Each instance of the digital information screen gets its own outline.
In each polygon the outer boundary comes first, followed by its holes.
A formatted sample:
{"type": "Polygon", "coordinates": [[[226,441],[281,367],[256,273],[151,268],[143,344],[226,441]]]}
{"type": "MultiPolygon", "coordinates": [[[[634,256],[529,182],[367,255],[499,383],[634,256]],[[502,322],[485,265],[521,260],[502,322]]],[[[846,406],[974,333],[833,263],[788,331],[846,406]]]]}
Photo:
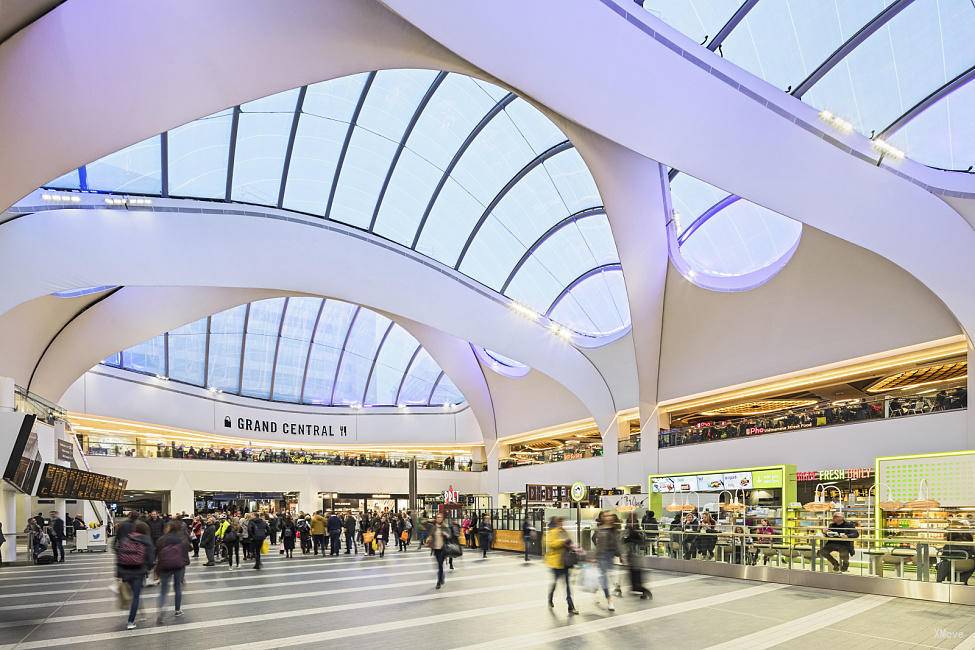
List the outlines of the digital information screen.
{"type": "Polygon", "coordinates": [[[37,489],[37,497],[42,498],[56,498],[83,499],[101,501],[120,501],[128,481],[119,478],[51,464],[46,464],[37,489]]]}
{"type": "Polygon", "coordinates": [[[13,442],[3,477],[23,493],[31,494],[42,462],[39,449],[37,433],[34,429],[35,416],[18,413],[5,414],[0,431],[4,441],[12,440],[13,442]]]}
{"type": "Polygon", "coordinates": [[[570,485],[559,485],[527,484],[526,490],[527,501],[531,503],[568,502],[570,498],[569,491],[570,485]]]}

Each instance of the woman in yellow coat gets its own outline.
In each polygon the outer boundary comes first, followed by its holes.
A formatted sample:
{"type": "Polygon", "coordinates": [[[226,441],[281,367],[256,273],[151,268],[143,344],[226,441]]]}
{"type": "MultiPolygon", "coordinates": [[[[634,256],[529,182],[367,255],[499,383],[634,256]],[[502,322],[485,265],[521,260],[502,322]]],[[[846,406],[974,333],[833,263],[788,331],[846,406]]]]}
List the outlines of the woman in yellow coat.
{"type": "Polygon", "coordinates": [[[572,551],[571,539],[563,527],[563,519],[559,517],[553,517],[549,524],[549,528],[545,537],[546,546],[545,559],[545,564],[553,570],[553,581],[549,590],[548,601],[549,607],[554,607],[553,597],[559,579],[564,576],[568,609],[568,614],[579,614],[573,604],[570,585],[569,567],[566,566],[564,554],[567,550],[572,551]]]}

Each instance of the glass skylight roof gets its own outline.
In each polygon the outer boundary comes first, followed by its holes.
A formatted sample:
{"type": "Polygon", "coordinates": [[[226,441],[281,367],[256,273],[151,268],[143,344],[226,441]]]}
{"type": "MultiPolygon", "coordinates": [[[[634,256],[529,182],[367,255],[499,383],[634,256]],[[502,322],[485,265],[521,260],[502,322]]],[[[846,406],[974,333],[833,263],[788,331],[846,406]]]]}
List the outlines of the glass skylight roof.
{"type": "Polygon", "coordinates": [[[678,174],[671,182],[671,197],[674,210],[674,230],[683,260],[696,272],[709,276],[729,278],[748,275],[771,266],[793,251],[801,235],[801,223],[728,193],[687,174],[678,174]]]}
{"type": "MultiPolygon", "coordinates": [[[[620,262],[596,185],[582,158],[560,130],[531,104],[496,86],[460,74],[423,70],[383,70],[312,84],[233,107],[136,144],[57,179],[48,187],[218,200],[271,206],[331,219],[372,232],[435,259],[541,313],[566,316],[565,325],[585,335],[604,336],[629,327],[625,290],[622,281],[590,282],[564,293],[590,271],[620,262]]],[[[252,374],[246,358],[242,392],[251,392],[251,381],[264,388],[263,377],[252,374]]],[[[255,333],[249,363],[260,363],[261,344],[260,333],[255,333]]]]}
{"type": "Polygon", "coordinates": [[[969,81],[975,76],[975,4],[970,0],[820,0],[762,0],[742,5],[739,1],[701,0],[644,0],[641,4],[659,18],[701,43],[707,38],[707,47],[753,74],[819,108],[849,121],[861,134],[881,136],[904,150],[907,156],[929,165],[946,169],[965,170],[975,163],[975,120],[971,119],[975,93],[969,81]],[[718,42],[713,41],[725,26],[726,35],[718,42]]]}
{"type": "Polygon", "coordinates": [[[292,297],[263,300],[235,307],[183,326],[121,352],[105,360],[105,364],[235,394],[274,401],[322,405],[409,406],[436,406],[464,403],[463,395],[412,335],[386,317],[365,308],[340,301],[306,297],[292,297]]]}

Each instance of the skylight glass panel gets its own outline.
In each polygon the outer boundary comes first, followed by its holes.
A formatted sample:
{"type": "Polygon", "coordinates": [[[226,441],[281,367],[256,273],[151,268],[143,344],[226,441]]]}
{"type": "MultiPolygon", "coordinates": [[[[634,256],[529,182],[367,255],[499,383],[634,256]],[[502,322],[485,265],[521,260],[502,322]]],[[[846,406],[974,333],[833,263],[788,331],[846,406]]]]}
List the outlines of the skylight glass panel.
{"type": "Polygon", "coordinates": [[[771,2],[758,2],[723,42],[721,50],[725,58],[781,89],[796,85],[807,77],[841,45],[884,9],[888,2],[877,0],[864,0],[853,2],[845,0],[775,0],[771,2]]]}
{"type": "Polygon", "coordinates": [[[675,212],[674,217],[677,236],[681,236],[690,225],[710,208],[728,196],[727,192],[689,175],[680,172],[670,183],[672,206],[675,212]]]}
{"type": "Polygon", "coordinates": [[[963,171],[975,164],[975,81],[971,81],[923,111],[886,140],[907,153],[914,160],[933,167],[963,171]]]}
{"type": "Polygon", "coordinates": [[[493,108],[498,100],[490,96],[471,78],[458,74],[448,74],[421,114],[406,147],[441,169],[445,169],[464,141],[483,117],[493,108]]]}
{"type": "Polygon", "coordinates": [[[207,386],[234,393],[239,390],[239,375],[244,322],[247,305],[241,305],[211,316],[207,386]]]}
{"type": "Polygon", "coordinates": [[[392,405],[396,403],[396,398],[399,387],[412,357],[419,345],[415,338],[400,326],[394,325],[380,348],[365,396],[364,403],[374,405],[392,405]]]}
{"type": "Polygon", "coordinates": [[[170,195],[205,198],[224,198],[226,191],[226,182],[233,109],[228,109],[168,131],[168,179],[170,195]]]}
{"type": "Polygon", "coordinates": [[[801,233],[801,223],[744,200],[739,200],[720,211],[701,225],[681,246],[680,252],[684,259],[696,270],[717,276],[737,276],[759,270],[777,261],[796,245],[801,233]]]}
{"type": "Polygon", "coordinates": [[[414,405],[427,403],[435,383],[441,372],[440,368],[425,349],[420,349],[410,366],[399,392],[396,402],[400,404],[414,405]]]}
{"type": "MultiPolygon", "coordinates": [[[[522,251],[533,243],[548,229],[574,211],[568,208],[557,190],[547,169],[542,166],[537,166],[520,180],[502,199],[491,213],[488,220],[498,220],[523,244],[522,251]]],[[[473,246],[469,255],[475,250],[473,246]]],[[[473,242],[477,245],[477,237],[473,242]]]]}
{"type": "Polygon", "coordinates": [[[548,118],[539,110],[523,99],[517,98],[505,107],[505,112],[512,121],[522,136],[537,155],[561,142],[567,139],[563,132],[548,118]]]}
{"type": "Polygon", "coordinates": [[[121,365],[121,352],[116,352],[116,353],[106,358],[102,363],[106,365],[118,367],[121,365]]]}
{"type": "Polygon", "coordinates": [[[274,358],[285,300],[285,297],[252,302],[247,321],[247,333],[245,342],[241,394],[266,399],[270,396],[271,377],[274,365],[274,358]]]}
{"type": "Polygon", "coordinates": [[[970,0],[931,0],[911,3],[883,27],[857,47],[810,90],[803,99],[817,108],[828,110],[853,124],[861,133],[880,132],[919,101],[975,63],[975,9],[970,0]]]}
{"type": "Polygon", "coordinates": [[[609,335],[620,331],[629,325],[630,320],[622,271],[617,268],[599,272],[579,282],[555,307],[550,314],[552,318],[579,332],[601,335],[609,335]],[[572,306],[572,301],[579,306],[579,311],[572,306]]]}
{"type": "Polygon", "coordinates": [[[489,217],[478,232],[467,254],[459,267],[461,272],[496,290],[501,286],[513,266],[527,248],[501,223],[497,219],[489,217]]]}
{"type": "Polygon", "coordinates": [[[45,184],[44,187],[58,189],[80,189],[80,175],[78,169],[72,169],[72,170],[61,176],[45,184]]]}
{"type": "Polygon", "coordinates": [[[513,279],[504,293],[514,300],[531,308],[537,312],[544,313],[565,286],[541,263],[537,255],[533,255],[527,259],[513,279]]]}
{"type": "Polygon", "coordinates": [[[164,375],[166,362],[165,349],[165,335],[161,335],[122,351],[122,367],[126,369],[156,375],[164,375]]]}
{"type": "Polygon", "coordinates": [[[238,126],[234,160],[232,191],[231,198],[238,201],[267,205],[276,205],[280,188],[284,162],[299,91],[295,89],[242,105],[238,126]]]}
{"type": "Polygon", "coordinates": [[[281,335],[278,345],[273,381],[272,399],[283,401],[297,402],[300,398],[301,387],[311,339],[314,334],[316,318],[323,303],[321,298],[293,297],[288,300],[281,331],[281,335]]]}
{"type": "Polygon", "coordinates": [[[358,311],[354,305],[334,300],[326,300],[312,344],[304,388],[303,402],[313,404],[330,404],[331,397],[338,361],[353,318],[358,311]]]}
{"type": "Polygon", "coordinates": [[[369,227],[381,189],[400,141],[421,100],[436,76],[435,72],[427,70],[391,70],[378,72],[370,88],[355,128],[342,169],[330,217],[361,228],[369,227]]]}
{"type": "Polygon", "coordinates": [[[169,354],[169,378],[175,380],[203,387],[205,380],[206,338],[207,326],[207,319],[203,318],[178,328],[169,332],[168,350],[169,354]]]}
{"type": "Polygon", "coordinates": [[[436,388],[430,401],[430,405],[448,405],[446,404],[456,405],[464,401],[464,397],[447,375],[443,375],[440,380],[436,388]]]}
{"type": "Polygon", "coordinates": [[[435,187],[442,177],[442,171],[408,149],[404,149],[398,161],[380,207],[373,232],[409,247],[415,236],[417,228],[435,187]]]}
{"type": "Polygon", "coordinates": [[[742,3],[738,0],[644,0],[642,5],[648,12],[686,35],[697,43],[705,44],[715,36],[734,14],[742,3]]]}
{"type": "Polygon", "coordinates": [[[339,370],[333,401],[337,404],[350,404],[362,401],[370,369],[380,344],[391,324],[389,319],[369,310],[361,310],[352,327],[339,370]]]}
{"type": "Polygon", "coordinates": [[[314,115],[321,118],[345,123],[347,125],[350,121],[369,73],[364,73],[311,84],[307,88],[302,109],[303,113],[314,115]]]}
{"type": "Polygon", "coordinates": [[[476,199],[484,206],[488,205],[505,185],[536,155],[505,110],[489,122],[478,135],[460,159],[451,176],[476,199]]]}
{"type": "Polygon", "coordinates": [[[446,265],[454,266],[466,240],[485,207],[464,188],[452,179],[448,179],[440,193],[418,240],[416,250],[446,265]]]}
{"type": "Polygon", "coordinates": [[[86,165],[87,179],[87,188],[93,190],[156,194],[161,194],[161,148],[159,136],[154,136],[86,165]]]}
{"type": "Polygon", "coordinates": [[[360,74],[310,85],[307,89],[296,133],[282,207],[289,209],[324,216],[339,157],[355,107],[358,102],[368,74],[360,74]]]}
{"type": "Polygon", "coordinates": [[[546,160],[543,164],[544,170],[554,184],[568,212],[573,213],[589,208],[603,205],[594,180],[588,168],[576,149],[571,148],[546,160]]]}
{"type": "Polygon", "coordinates": [[[478,87],[495,101],[501,100],[504,96],[508,94],[508,91],[501,87],[479,79],[471,78],[478,87]]]}

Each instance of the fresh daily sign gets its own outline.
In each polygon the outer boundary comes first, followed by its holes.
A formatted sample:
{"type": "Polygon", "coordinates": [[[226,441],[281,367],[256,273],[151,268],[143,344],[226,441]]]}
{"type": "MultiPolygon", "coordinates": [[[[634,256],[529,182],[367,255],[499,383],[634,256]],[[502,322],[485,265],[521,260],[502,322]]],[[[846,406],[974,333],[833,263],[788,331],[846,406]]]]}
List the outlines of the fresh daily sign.
{"type": "Polygon", "coordinates": [[[304,441],[318,443],[342,443],[353,442],[357,440],[356,416],[352,415],[316,414],[256,409],[227,404],[217,406],[214,410],[214,433],[224,434],[260,440],[285,441],[294,442],[304,441]]]}

